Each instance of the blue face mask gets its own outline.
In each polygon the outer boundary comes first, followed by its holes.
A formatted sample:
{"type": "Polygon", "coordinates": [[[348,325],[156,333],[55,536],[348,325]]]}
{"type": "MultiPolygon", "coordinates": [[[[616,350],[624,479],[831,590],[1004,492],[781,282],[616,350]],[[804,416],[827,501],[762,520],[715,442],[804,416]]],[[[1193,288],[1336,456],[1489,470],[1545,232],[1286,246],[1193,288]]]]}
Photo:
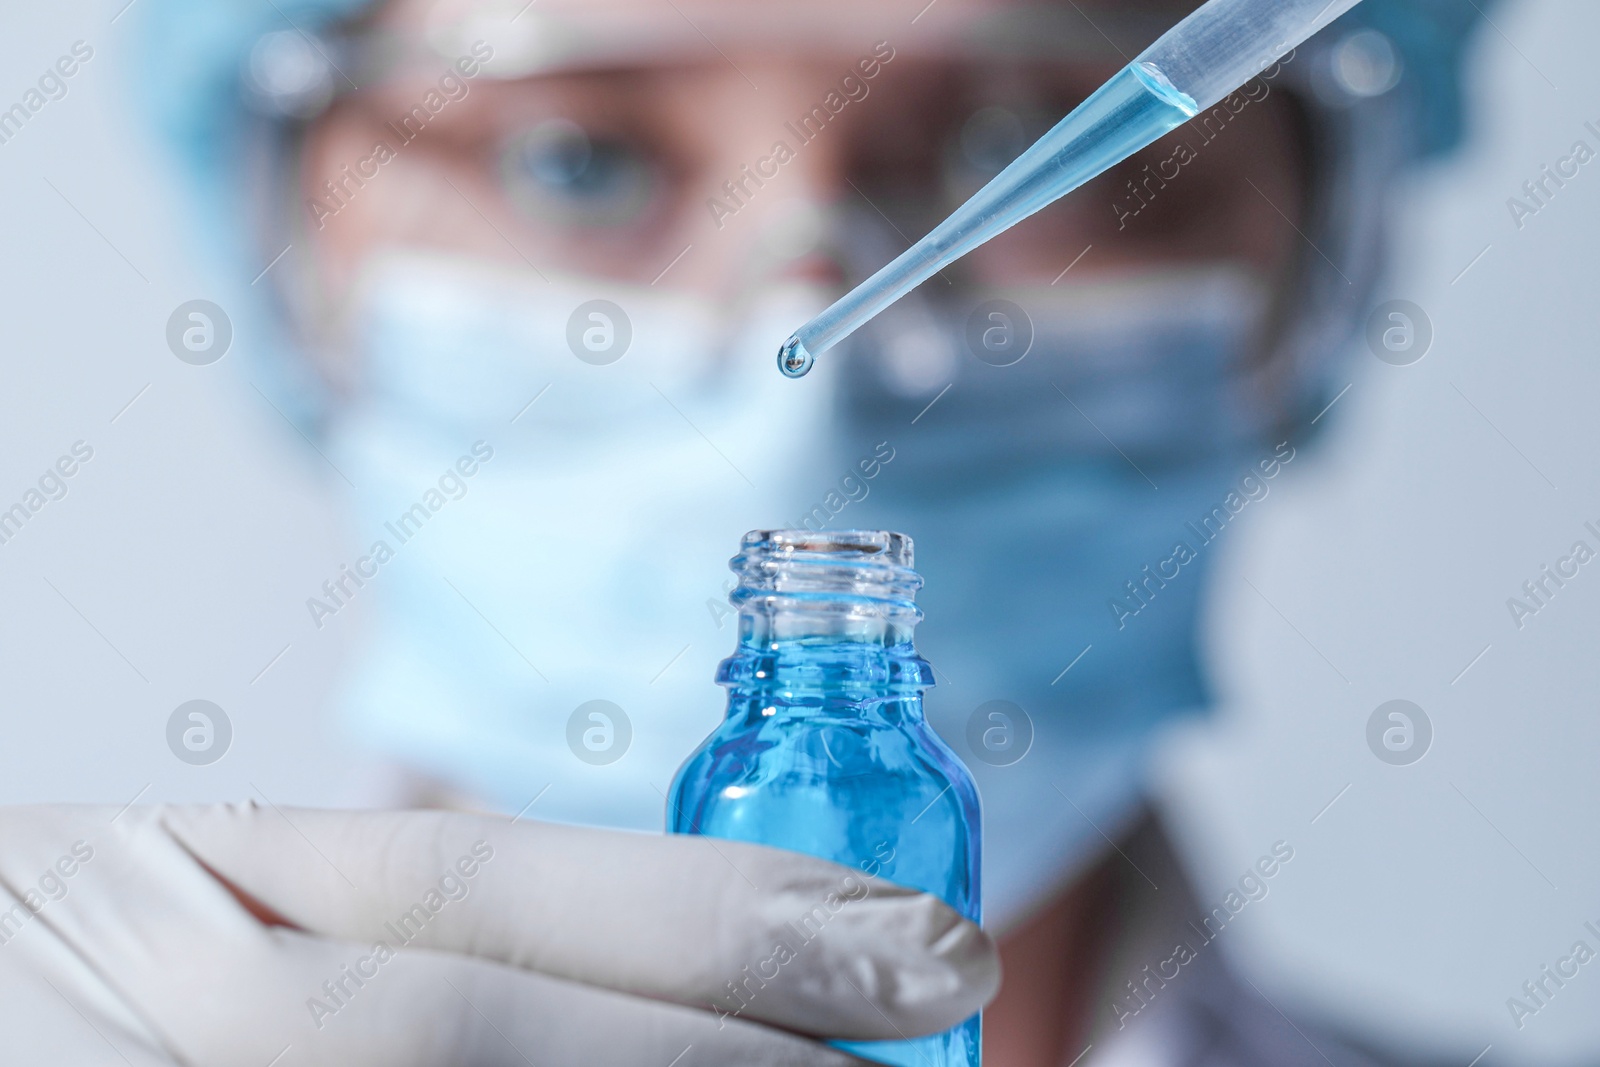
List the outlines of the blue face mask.
{"type": "MultiPolygon", "coordinates": [[[[850,518],[852,524],[906,531],[916,538],[925,619],[917,638],[940,683],[926,695],[930,718],[974,770],[984,805],[986,910],[994,924],[1013,922],[1072,878],[1137,811],[1145,788],[1144,761],[1158,726],[1201,710],[1206,699],[1195,641],[1205,573],[1221,546],[1201,539],[1231,522],[1230,492],[1241,510],[1271,484],[1256,466],[1260,435],[1234,369],[1260,319],[1261,291],[1238,274],[1212,271],[1076,288],[1072,293],[1007,291],[1031,320],[1032,344],[1018,362],[1020,343],[989,351],[967,317],[912,305],[885,317],[845,361],[843,432],[864,442],[890,439],[897,452],[891,472],[850,518]],[[974,333],[982,361],[962,342],[974,333]]],[[[978,325],[1024,340],[1030,329],[1005,308],[980,314],[978,325]]]]}
{"type": "Polygon", "coordinates": [[[541,795],[533,816],[659,829],[670,775],[723,713],[712,671],[733,645],[726,558],[744,529],[882,527],[913,535],[926,581],[921,647],[940,675],[928,698],[929,716],[973,768],[985,806],[985,880],[992,922],[1013,920],[1080,870],[1136,811],[1144,789],[1143,762],[1157,727],[1205,703],[1194,638],[1204,572],[1217,550],[1186,525],[1214,515],[1252,462],[1259,433],[1230,371],[1259,319],[1259,291],[1233,273],[1209,272],[1042,294],[1007,292],[1033,319],[1029,351],[971,354],[967,321],[911,301],[891,310],[852,353],[799,383],[777,376],[769,359],[719,359],[717,353],[770,353],[817,294],[778,295],[730,335],[714,310],[674,296],[557,280],[551,284],[412,255],[377,269],[358,308],[367,382],[334,433],[335,460],[354,484],[360,548],[382,539],[393,551],[359,592],[376,616],[343,698],[346,720],[370,746],[514,811],[541,795]],[[621,361],[597,365],[575,357],[565,333],[574,308],[599,294],[628,309],[634,338],[621,361]],[[573,715],[600,699],[603,719],[573,715]],[[1195,558],[1171,562],[1181,540],[1195,558]]]}
{"type": "Polygon", "coordinates": [[[727,560],[741,533],[799,509],[807,465],[791,461],[820,445],[826,423],[828,382],[797,390],[764,360],[729,360],[729,353],[774,350],[791,325],[816,309],[821,295],[798,290],[772,291],[729,314],[663,290],[552,276],[550,280],[436,256],[402,253],[374,265],[353,308],[364,379],[334,431],[331,458],[354,485],[353,564],[365,581],[322,627],[371,621],[341,700],[345,722],[366,745],[392,760],[512,812],[541,797],[529,816],[660,830],[671,774],[722,716],[725,698],[712,676],[735,639],[727,560]]]}

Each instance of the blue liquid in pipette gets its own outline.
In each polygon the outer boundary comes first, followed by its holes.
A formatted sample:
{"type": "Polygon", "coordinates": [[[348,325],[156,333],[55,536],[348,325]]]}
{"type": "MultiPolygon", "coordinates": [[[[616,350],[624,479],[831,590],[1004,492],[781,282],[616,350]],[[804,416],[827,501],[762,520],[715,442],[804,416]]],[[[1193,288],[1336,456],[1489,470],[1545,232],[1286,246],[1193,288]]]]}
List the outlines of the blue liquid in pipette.
{"type": "Polygon", "coordinates": [[[943,267],[1119,163],[1196,116],[1195,101],[1174,87],[1156,67],[1137,61],[1122,70],[925,237],[796,332],[779,350],[779,369],[790,378],[804,376],[819,356],[943,267]]]}

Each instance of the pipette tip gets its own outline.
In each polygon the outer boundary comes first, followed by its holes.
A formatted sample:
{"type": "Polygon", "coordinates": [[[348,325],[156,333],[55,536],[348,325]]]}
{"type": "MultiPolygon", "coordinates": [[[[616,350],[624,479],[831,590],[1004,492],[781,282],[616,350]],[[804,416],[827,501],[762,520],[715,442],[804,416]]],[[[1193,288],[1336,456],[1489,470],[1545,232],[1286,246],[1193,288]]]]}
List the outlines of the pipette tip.
{"type": "Polygon", "coordinates": [[[791,378],[800,378],[807,374],[815,364],[815,358],[807,349],[798,336],[792,336],[783,344],[778,354],[778,367],[784,375],[791,378]]]}

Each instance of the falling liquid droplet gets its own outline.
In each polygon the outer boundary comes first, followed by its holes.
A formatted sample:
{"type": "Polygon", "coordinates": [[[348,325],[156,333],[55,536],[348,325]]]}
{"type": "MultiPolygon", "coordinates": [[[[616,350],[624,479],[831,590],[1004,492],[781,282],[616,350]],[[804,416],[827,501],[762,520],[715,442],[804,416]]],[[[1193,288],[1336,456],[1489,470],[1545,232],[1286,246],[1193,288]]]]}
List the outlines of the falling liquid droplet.
{"type": "Polygon", "coordinates": [[[806,348],[798,337],[791,337],[780,349],[778,356],[778,365],[784,375],[791,378],[800,378],[807,374],[814,365],[815,358],[806,348]]]}

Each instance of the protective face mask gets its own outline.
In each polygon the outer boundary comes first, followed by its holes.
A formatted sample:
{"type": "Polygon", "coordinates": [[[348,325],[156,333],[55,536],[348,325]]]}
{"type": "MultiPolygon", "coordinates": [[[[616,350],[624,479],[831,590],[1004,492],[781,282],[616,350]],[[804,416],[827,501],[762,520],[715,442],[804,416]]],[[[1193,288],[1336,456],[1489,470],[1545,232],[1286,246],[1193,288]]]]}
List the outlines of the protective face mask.
{"type": "MultiPolygon", "coordinates": [[[[1262,493],[1271,490],[1255,463],[1273,457],[1233,371],[1260,320],[1265,290],[1240,274],[1220,269],[1003,295],[1031,319],[1032,347],[976,355],[967,343],[980,293],[958,308],[909,303],[885,313],[843,362],[841,432],[861,440],[891,439],[898,452],[891,475],[860,509],[859,522],[912,533],[926,586],[918,598],[927,618],[918,631],[919,648],[936,669],[939,684],[926,695],[930,719],[972,767],[984,804],[986,917],[1000,927],[1021,919],[1093,862],[1138,810],[1145,791],[1144,761],[1159,728],[1206,703],[1195,643],[1205,572],[1229,536],[1213,517],[1220,543],[1203,542],[1195,529],[1252,470],[1262,493]],[[1190,545],[1194,559],[1170,564],[1178,542],[1190,545]],[[1146,584],[1146,567],[1177,576],[1146,584]],[[1129,595],[1127,582],[1137,582],[1145,603],[1129,595]]],[[[1004,324],[978,315],[983,329],[1004,324]]]]}
{"type": "Polygon", "coordinates": [[[826,454],[829,384],[783,380],[770,357],[789,329],[820,307],[821,295],[801,287],[760,292],[731,314],[669,291],[592,280],[529,275],[414,253],[393,253],[372,267],[353,306],[365,371],[358,399],[334,429],[332,459],[354,485],[355,523],[363,558],[375,560],[382,541],[393,558],[360,566],[372,574],[350,600],[370,599],[370,628],[341,703],[359,739],[405,765],[430,773],[514,812],[540,797],[530,816],[650,829],[662,828],[665,790],[677,765],[721,718],[726,697],[713,681],[714,667],[733,644],[727,562],[742,533],[800,512],[814,457],[826,454]]]}

